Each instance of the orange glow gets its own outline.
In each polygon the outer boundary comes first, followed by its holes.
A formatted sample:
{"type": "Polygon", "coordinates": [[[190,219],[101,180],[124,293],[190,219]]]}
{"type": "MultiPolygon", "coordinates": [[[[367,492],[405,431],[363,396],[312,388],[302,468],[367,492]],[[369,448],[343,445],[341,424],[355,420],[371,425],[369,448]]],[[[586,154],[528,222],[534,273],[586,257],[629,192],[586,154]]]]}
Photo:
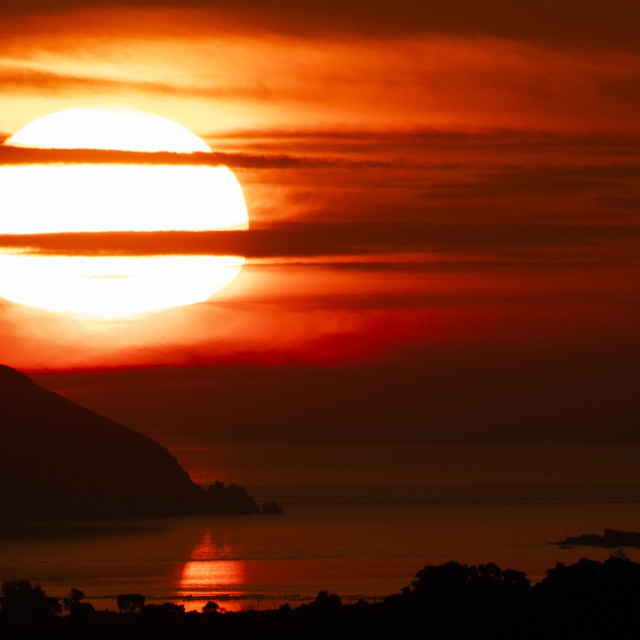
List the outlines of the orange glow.
{"type": "Polygon", "coordinates": [[[470,38],[428,32],[380,38],[351,33],[349,38],[304,32],[297,35],[270,32],[271,16],[232,16],[233,12],[155,7],[146,9],[118,6],[19,18],[0,33],[0,87],[0,120],[15,123],[51,108],[61,108],[81,101],[88,105],[120,100],[150,110],[161,100],[165,114],[187,120],[200,132],[254,128],[350,128],[429,127],[470,130],[501,128],[522,128],[532,130],[639,132],[635,102],[630,100],[640,64],[638,53],[613,50],[595,57],[591,51],[544,47],[541,43],[500,38],[493,33],[470,38]],[[20,100],[21,112],[12,114],[17,94],[20,100]],[[618,90],[603,91],[602,86],[613,86],[618,90]]]}
{"type": "MultiPolygon", "coordinates": [[[[415,22],[406,12],[357,14],[349,4],[331,3],[324,21],[315,20],[327,6],[286,3],[275,13],[250,2],[227,7],[167,4],[163,6],[109,5],[42,12],[11,10],[0,23],[0,132],[10,133],[48,112],[75,106],[120,103],[140,109],[159,110],[203,137],[240,179],[254,228],[235,244],[213,243],[219,255],[243,255],[247,261],[233,284],[209,302],[119,322],[77,322],[25,306],[4,304],[4,361],[21,367],[110,366],[169,363],[258,362],[335,363],[379,356],[413,345],[500,339],[576,339],[607,325],[632,338],[638,279],[636,225],[639,197],[637,91],[640,56],[633,40],[611,36],[605,46],[564,28],[560,39],[543,37],[548,29],[560,31],[555,21],[508,29],[497,12],[494,26],[419,2],[415,22]],[[590,269],[596,264],[617,265],[615,272],[590,269]],[[595,318],[589,331],[584,315],[595,318]],[[344,11],[346,20],[328,19],[344,11]]],[[[90,273],[70,290],[131,287],[116,257],[153,255],[159,258],[131,263],[161,266],[165,254],[209,254],[207,238],[160,239],[161,231],[233,228],[234,218],[223,220],[225,187],[213,187],[203,200],[220,205],[201,205],[194,185],[216,172],[203,166],[129,165],[101,164],[91,152],[54,166],[50,155],[37,166],[24,166],[29,151],[22,146],[0,156],[3,198],[1,232],[21,237],[0,239],[3,247],[28,247],[32,254],[7,253],[0,284],[28,264],[53,274],[59,266],[44,259],[67,253],[90,273]],[[67,217],[63,199],[80,181],[96,187],[77,201],[91,202],[92,214],[67,217]],[[75,231],[132,230],[130,238],[73,238],[75,231]],[[37,217],[42,191],[47,191],[50,215],[37,217]],[[152,182],[156,201],[132,185],[152,182]],[[47,239],[26,238],[34,225],[47,239]],[[129,215],[126,208],[132,206],[146,215],[129,215]],[[130,179],[126,195],[116,187],[130,179]]],[[[110,147],[111,133],[101,139],[75,117],[56,117],[56,133],[32,124],[9,140],[15,145],[110,147]]],[[[122,128],[118,148],[204,149],[200,138],[144,135],[161,120],[144,118],[122,128]]],[[[193,285],[197,262],[170,256],[180,289],[193,285]]],[[[91,305],[100,318],[118,306],[104,303],[104,293],[91,305]]],[[[69,309],[71,305],[39,300],[47,309],[69,309]]],[[[53,295],[57,280],[52,274],[42,294],[53,295]]],[[[11,281],[15,300],[25,287],[11,281]]],[[[593,19],[594,36],[607,26],[593,19]]],[[[228,275],[240,266],[233,263],[223,269],[228,275]]]]}
{"type": "Polygon", "coordinates": [[[228,553],[229,549],[226,545],[221,548],[212,542],[211,534],[207,531],[199,544],[192,552],[190,561],[185,564],[181,575],[178,596],[183,597],[191,596],[203,600],[219,598],[223,596],[239,596],[245,594],[241,587],[246,582],[246,572],[245,563],[239,561],[219,559],[228,553]]]}
{"type": "Polygon", "coordinates": [[[0,272],[13,275],[2,283],[0,291],[7,300],[52,311],[105,318],[115,318],[159,310],[178,305],[186,305],[202,301],[232,282],[238,274],[244,262],[243,258],[207,256],[91,257],[12,255],[0,255],[0,272]]]}
{"type": "MultiPolygon", "coordinates": [[[[0,224],[0,233],[22,235],[52,233],[86,232],[247,229],[248,217],[241,187],[227,167],[149,165],[59,164],[52,165],[3,166],[0,170],[0,184],[5,204],[0,224]]],[[[188,256],[120,257],[44,256],[6,252],[0,259],[1,273],[10,274],[0,286],[0,295],[8,300],[52,311],[96,317],[121,317],[203,301],[233,281],[245,260],[239,257],[188,256]]],[[[53,114],[32,122],[7,140],[7,145],[56,149],[83,148],[134,151],[211,152],[205,142],[177,123],[151,114],[117,108],[113,109],[75,109],[53,114]]]]}

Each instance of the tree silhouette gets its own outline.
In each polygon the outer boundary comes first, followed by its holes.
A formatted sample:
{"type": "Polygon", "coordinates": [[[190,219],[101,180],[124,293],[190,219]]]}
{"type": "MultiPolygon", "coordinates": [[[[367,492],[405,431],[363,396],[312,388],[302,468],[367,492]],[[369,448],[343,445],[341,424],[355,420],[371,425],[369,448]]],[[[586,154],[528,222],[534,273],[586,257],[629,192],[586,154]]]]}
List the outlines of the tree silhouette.
{"type": "Polygon", "coordinates": [[[334,611],[342,606],[342,603],[339,596],[326,590],[321,590],[311,605],[316,610],[324,612],[334,611]]]}
{"type": "Polygon", "coordinates": [[[143,611],[146,598],[139,594],[119,594],[116,599],[119,612],[123,614],[140,613],[143,611]]]}
{"type": "Polygon", "coordinates": [[[93,606],[89,603],[81,602],[85,597],[84,591],[72,588],[68,596],[63,599],[62,605],[64,610],[68,611],[71,616],[76,617],[86,616],[88,614],[94,611],[93,606]]]}
{"type": "Polygon", "coordinates": [[[578,562],[568,566],[558,562],[555,568],[547,571],[547,577],[534,588],[534,609],[543,613],[541,621],[553,619],[557,636],[590,638],[594,637],[605,638],[640,637],[640,617],[637,613],[640,596],[640,565],[630,561],[624,554],[615,553],[604,562],[581,558],[578,562]]]}
{"type": "Polygon", "coordinates": [[[220,608],[218,604],[212,601],[208,601],[204,606],[202,610],[203,613],[206,614],[210,615],[220,613],[220,608]]]}
{"type": "Polygon", "coordinates": [[[45,623],[48,618],[61,612],[61,607],[58,600],[47,596],[39,584],[32,585],[28,580],[3,581],[1,590],[0,603],[5,630],[10,634],[21,635],[25,634],[45,623]]]}

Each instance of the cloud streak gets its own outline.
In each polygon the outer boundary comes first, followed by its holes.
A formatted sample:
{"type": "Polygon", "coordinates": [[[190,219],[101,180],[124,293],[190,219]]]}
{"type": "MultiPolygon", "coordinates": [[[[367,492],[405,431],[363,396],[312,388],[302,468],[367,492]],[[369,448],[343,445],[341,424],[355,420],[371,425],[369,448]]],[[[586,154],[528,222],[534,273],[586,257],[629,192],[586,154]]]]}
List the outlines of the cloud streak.
{"type": "Polygon", "coordinates": [[[34,253],[70,255],[240,255],[250,258],[321,257],[396,253],[458,252],[484,254],[488,252],[519,249],[562,248],[627,245],[636,246],[640,244],[640,225],[510,224],[448,224],[408,220],[332,223],[310,222],[275,225],[270,228],[257,228],[247,231],[197,231],[70,233],[56,234],[0,235],[0,246],[34,253]]]}
{"type": "MultiPolygon", "coordinates": [[[[159,152],[138,152],[114,150],[80,149],[44,149],[13,146],[0,144],[0,168],[4,165],[57,164],[121,164],[209,166],[225,165],[236,168],[277,168],[298,167],[306,163],[304,159],[281,155],[261,156],[245,154],[195,152],[191,153],[159,152]]],[[[315,164],[324,164],[321,160],[315,164]]]]}

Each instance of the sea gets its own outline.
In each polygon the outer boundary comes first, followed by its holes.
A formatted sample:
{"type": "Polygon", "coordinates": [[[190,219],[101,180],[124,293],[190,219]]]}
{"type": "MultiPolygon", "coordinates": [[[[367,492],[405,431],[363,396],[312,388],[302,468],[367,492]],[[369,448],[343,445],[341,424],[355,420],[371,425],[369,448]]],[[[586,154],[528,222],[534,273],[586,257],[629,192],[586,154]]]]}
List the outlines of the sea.
{"type": "MultiPolygon", "coordinates": [[[[416,573],[425,566],[452,561],[469,564],[494,563],[501,567],[524,571],[532,582],[540,581],[557,563],[572,563],[583,557],[604,561],[615,549],[588,547],[561,548],[556,542],[584,533],[602,533],[605,527],[637,531],[640,526],[640,485],[626,475],[606,474],[590,468],[582,476],[573,472],[567,460],[553,472],[554,461],[520,458],[514,471],[514,452],[524,444],[500,445],[484,441],[430,443],[408,439],[307,435],[302,439],[254,438],[252,442],[215,439],[183,430],[179,433],[154,433],[202,485],[216,478],[236,479],[258,500],[277,500],[287,513],[281,516],[220,516],[100,522],[77,521],[14,527],[0,530],[0,581],[25,578],[41,585],[48,595],[62,598],[73,588],[81,590],[97,609],[116,609],[117,594],[140,593],[150,602],[174,602],[199,611],[209,600],[228,610],[262,609],[309,602],[323,589],[339,595],[344,602],[381,599],[410,585],[416,573]],[[507,451],[510,463],[498,464],[507,451]]],[[[611,456],[616,452],[593,442],[587,454],[574,444],[570,447],[581,469],[587,455],[611,456]]],[[[621,469],[626,456],[636,460],[637,449],[618,442],[621,469]]],[[[623,549],[631,559],[640,561],[640,550],[623,549]]]]}

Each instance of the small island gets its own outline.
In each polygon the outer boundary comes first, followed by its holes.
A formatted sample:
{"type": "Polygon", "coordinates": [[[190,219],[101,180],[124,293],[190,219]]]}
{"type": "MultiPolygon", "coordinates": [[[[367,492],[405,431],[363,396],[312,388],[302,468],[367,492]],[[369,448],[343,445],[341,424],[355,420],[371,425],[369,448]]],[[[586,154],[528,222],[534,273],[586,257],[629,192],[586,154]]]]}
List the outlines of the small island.
{"type": "Polygon", "coordinates": [[[631,547],[640,548],[640,532],[628,532],[612,529],[605,529],[603,535],[594,533],[584,534],[574,537],[566,537],[564,540],[550,543],[565,548],[569,548],[575,546],[593,546],[609,548],[622,547],[631,547]]]}

